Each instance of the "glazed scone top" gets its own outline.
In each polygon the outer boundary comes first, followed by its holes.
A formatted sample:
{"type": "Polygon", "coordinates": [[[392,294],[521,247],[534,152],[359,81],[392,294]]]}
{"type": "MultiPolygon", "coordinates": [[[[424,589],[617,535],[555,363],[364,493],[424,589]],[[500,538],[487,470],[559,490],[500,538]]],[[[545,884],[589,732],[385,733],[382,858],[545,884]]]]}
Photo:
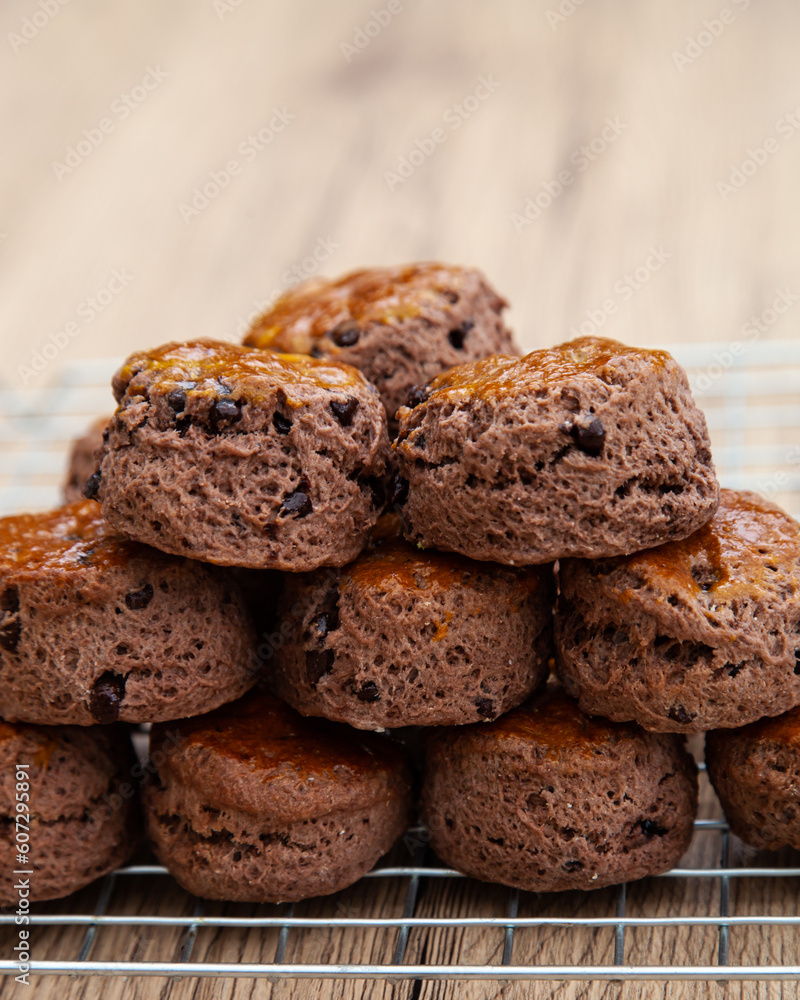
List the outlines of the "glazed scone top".
{"type": "Polygon", "coordinates": [[[743,741],[776,744],[780,746],[795,748],[800,748],[800,707],[797,707],[777,717],[765,718],[736,730],[728,731],[719,730],[713,735],[717,739],[724,742],[734,742],[743,741]]]}
{"type": "Polygon", "coordinates": [[[164,765],[183,785],[210,785],[202,790],[207,799],[220,807],[282,815],[288,821],[302,820],[319,813],[321,808],[355,808],[398,795],[392,788],[399,773],[405,774],[405,761],[397,747],[374,736],[322,720],[304,718],[280,700],[264,692],[255,692],[203,716],[153,726],[152,746],[162,745],[168,761],[164,765]]]}
{"type": "MultiPolygon", "coordinates": [[[[99,505],[92,500],[81,500],[44,513],[17,515],[0,519],[0,576],[13,572],[16,576],[33,574],[40,570],[67,571],[83,570],[89,567],[101,569],[116,565],[124,565],[134,554],[149,550],[127,539],[108,525],[102,517],[99,505]]],[[[153,558],[162,558],[159,553],[153,553],[153,558]]]]}
{"type": "MultiPolygon", "coordinates": [[[[384,514],[374,529],[368,546],[356,560],[341,570],[340,591],[349,585],[369,595],[394,587],[416,594],[442,595],[469,588],[479,575],[492,571],[492,564],[479,564],[460,555],[420,549],[402,539],[400,518],[395,514],[384,514]]],[[[518,588],[507,598],[513,611],[527,598],[543,586],[543,575],[535,570],[516,570],[510,567],[493,567],[508,575],[514,574],[518,579],[518,588]]]]}
{"type": "MultiPolygon", "coordinates": [[[[415,318],[427,310],[452,304],[458,301],[464,275],[475,273],[472,269],[438,263],[419,263],[405,266],[363,269],[348,274],[336,280],[312,279],[297,286],[279,298],[273,307],[256,321],[245,339],[246,344],[262,348],[312,353],[315,343],[328,335],[330,340],[325,346],[326,352],[334,354],[341,348],[355,345],[360,335],[359,326],[372,322],[388,325],[415,318]]],[[[496,303],[497,313],[505,307],[505,303],[498,295],[496,303]]]]}
{"type": "Polygon", "coordinates": [[[559,757],[562,753],[577,754],[591,758],[602,752],[606,747],[637,738],[642,733],[635,725],[608,721],[597,717],[590,717],[581,712],[576,702],[568,698],[560,688],[550,685],[542,694],[490,723],[481,723],[436,732],[436,738],[453,739],[457,745],[463,735],[487,748],[491,746],[498,754],[512,756],[522,746],[535,746],[537,757],[559,757]]]}
{"type": "Polygon", "coordinates": [[[173,408],[183,409],[187,396],[218,398],[222,400],[257,402],[274,396],[277,390],[282,390],[289,405],[301,405],[320,389],[332,392],[359,387],[369,388],[367,381],[356,368],[337,362],[323,361],[302,355],[263,352],[239,345],[209,340],[196,340],[183,343],[170,343],[152,350],[131,355],[114,376],[112,384],[117,402],[136,397],[166,397],[173,408]]]}
{"type": "MultiPolygon", "coordinates": [[[[619,557],[608,565],[612,568],[619,567],[641,579],[660,602],[694,604],[703,594],[711,616],[719,605],[728,605],[736,599],[771,595],[785,585],[787,575],[795,580],[795,588],[800,590],[800,525],[779,507],[754,493],[722,489],[717,513],[707,524],[687,538],[628,556],[619,557]]],[[[633,599],[633,591],[622,580],[619,596],[623,601],[633,599]]]]}
{"type": "Polygon", "coordinates": [[[432,380],[420,402],[435,398],[438,403],[483,399],[495,402],[524,390],[547,390],[588,378],[614,384],[618,377],[617,372],[621,365],[631,361],[663,369],[672,359],[668,352],[630,347],[615,341],[601,338],[584,337],[551,348],[534,351],[521,358],[508,355],[496,355],[452,368],[432,380]]]}

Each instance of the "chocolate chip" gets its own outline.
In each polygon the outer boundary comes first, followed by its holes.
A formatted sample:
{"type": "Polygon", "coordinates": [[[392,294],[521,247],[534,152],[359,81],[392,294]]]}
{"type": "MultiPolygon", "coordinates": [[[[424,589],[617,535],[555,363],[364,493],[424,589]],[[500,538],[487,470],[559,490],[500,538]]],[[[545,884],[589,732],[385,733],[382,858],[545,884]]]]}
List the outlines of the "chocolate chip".
{"type": "Polygon", "coordinates": [[[333,664],[335,656],[333,650],[328,649],[326,650],[314,650],[306,651],[306,673],[308,680],[311,684],[316,684],[322,676],[329,672],[333,664]]]}
{"type": "Polygon", "coordinates": [[[495,713],[493,704],[491,700],[486,698],[480,698],[475,700],[475,705],[480,716],[484,718],[493,718],[495,713]]]}
{"type": "Polygon", "coordinates": [[[655,836],[663,836],[668,832],[667,829],[661,826],[649,819],[644,819],[639,821],[639,825],[644,835],[649,838],[655,836]]]}
{"type": "Polygon", "coordinates": [[[105,725],[113,723],[118,719],[121,703],[124,697],[126,677],[107,670],[97,680],[93,686],[90,697],[89,707],[92,717],[99,723],[105,725]]]}
{"type": "Polygon", "coordinates": [[[794,675],[800,675],[800,650],[795,650],[795,660],[794,675]]]}
{"type": "Polygon", "coordinates": [[[109,441],[110,431],[108,425],[104,430],[102,435],[102,439],[103,443],[107,445],[109,441]]]}
{"type": "Polygon", "coordinates": [[[15,586],[10,586],[5,589],[0,597],[0,610],[13,614],[19,611],[20,605],[18,588],[15,586]]]}
{"type": "Polygon", "coordinates": [[[580,871],[584,868],[584,864],[582,862],[575,860],[566,862],[563,866],[564,869],[569,872],[575,872],[580,871]]]}
{"type": "Polygon", "coordinates": [[[241,860],[242,856],[242,852],[238,850],[236,850],[233,854],[233,860],[234,862],[238,862],[241,860]]]}
{"type": "Polygon", "coordinates": [[[0,626],[0,646],[6,650],[13,653],[16,652],[21,635],[21,623],[19,618],[10,618],[10,620],[4,620],[0,626]]]}
{"type": "Polygon", "coordinates": [[[412,444],[417,448],[421,449],[425,448],[426,444],[426,440],[423,433],[419,433],[413,438],[412,444]]]}
{"type": "Polygon", "coordinates": [[[380,700],[380,693],[376,684],[371,681],[367,681],[356,693],[358,699],[365,702],[374,702],[380,700]]]}
{"type": "Polygon", "coordinates": [[[241,402],[231,399],[218,399],[214,404],[214,414],[218,419],[237,420],[241,417],[241,402]]]}
{"type": "Polygon", "coordinates": [[[333,414],[342,426],[347,427],[351,425],[353,418],[359,406],[359,400],[350,396],[346,401],[340,401],[334,400],[330,402],[330,408],[333,414]]]}
{"type": "Polygon", "coordinates": [[[670,710],[668,716],[670,719],[681,724],[688,724],[692,722],[695,717],[695,714],[690,713],[681,704],[675,704],[670,710]]]}
{"type": "Polygon", "coordinates": [[[452,304],[456,304],[459,300],[459,294],[451,289],[441,289],[440,294],[445,298],[452,304]]]}
{"type": "Polygon", "coordinates": [[[339,626],[338,608],[334,608],[330,610],[325,610],[317,614],[309,623],[313,635],[320,641],[324,640],[328,633],[337,630],[339,626]]]}
{"type": "Polygon", "coordinates": [[[147,583],[138,591],[131,592],[125,595],[125,603],[129,610],[143,610],[149,605],[154,595],[154,591],[152,585],[147,583]]]}
{"type": "Polygon", "coordinates": [[[167,398],[167,402],[170,408],[176,413],[180,413],[184,411],[186,403],[186,393],[181,389],[175,389],[168,394],[167,398]]]}
{"type": "Polygon", "coordinates": [[[390,485],[389,496],[389,502],[393,505],[402,505],[407,501],[409,490],[409,483],[395,471],[390,485]]]}
{"type": "Polygon", "coordinates": [[[593,418],[587,425],[574,424],[571,429],[571,433],[579,449],[592,456],[599,456],[603,449],[605,434],[601,421],[597,418],[593,418]]]}
{"type": "Polygon", "coordinates": [[[347,347],[355,345],[358,341],[360,337],[360,330],[357,324],[352,320],[344,320],[329,331],[328,335],[339,347],[347,347]]]}
{"type": "Polygon", "coordinates": [[[88,478],[85,484],[83,494],[88,499],[96,499],[101,483],[101,475],[99,471],[96,471],[88,478]]]}
{"type": "Polygon", "coordinates": [[[278,516],[284,517],[290,515],[294,515],[298,518],[306,517],[314,509],[309,494],[310,484],[304,476],[297,489],[284,496],[278,516]]]}
{"type": "Polygon", "coordinates": [[[410,391],[406,405],[412,409],[428,400],[428,393],[427,386],[414,385],[410,391]]]}
{"type": "Polygon", "coordinates": [[[324,358],[324,353],[319,346],[315,344],[310,350],[310,356],[314,358],[319,360],[324,358]]]}
{"type": "Polygon", "coordinates": [[[451,329],[448,334],[448,339],[451,345],[456,349],[463,349],[464,341],[468,333],[473,329],[475,324],[473,320],[466,320],[457,328],[451,329]]]}
{"type": "Polygon", "coordinates": [[[273,425],[279,434],[283,435],[288,434],[292,427],[292,420],[275,411],[272,420],[273,425]]]}

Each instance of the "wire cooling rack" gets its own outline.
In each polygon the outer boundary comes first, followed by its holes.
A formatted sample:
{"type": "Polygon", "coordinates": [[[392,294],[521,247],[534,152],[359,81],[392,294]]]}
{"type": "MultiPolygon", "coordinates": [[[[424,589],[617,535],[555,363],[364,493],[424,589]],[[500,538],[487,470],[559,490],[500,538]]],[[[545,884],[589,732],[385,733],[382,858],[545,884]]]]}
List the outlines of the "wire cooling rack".
{"type": "MultiPolygon", "coordinates": [[[[413,828],[391,854],[354,887],[334,896],[283,906],[214,903],[195,899],[179,889],[163,868],[147,861],[122,868],[67,900],[34,905],[31,921],[32,975],[70,975],[425,980],[800,980],[800,854],[756,855],[732,836],[701,770],[701,810],[691,847],[680,867],[655,878],[590,893],[532,894],[476,882],[442,866],[429,850],[424,829],[413,828]]],[[[675,345],[669,348],[688,371],[697,400],[707,413],[718,473],[725,486],[754,489],[773,498],[796,516],[800,513],[800,340],[735,345],[675,345]]],[[[65,365],[56,387],[0,387],[0,514],[46,508],[59,502],[68,443],[93,419],[113,408],[108,382],[115,360],[65,365]]],[[[0,936],[9,943],[0,954],[0,974],[19,974],[10,950],[15,939],[13,911],[0,912],[0,936]]]]}

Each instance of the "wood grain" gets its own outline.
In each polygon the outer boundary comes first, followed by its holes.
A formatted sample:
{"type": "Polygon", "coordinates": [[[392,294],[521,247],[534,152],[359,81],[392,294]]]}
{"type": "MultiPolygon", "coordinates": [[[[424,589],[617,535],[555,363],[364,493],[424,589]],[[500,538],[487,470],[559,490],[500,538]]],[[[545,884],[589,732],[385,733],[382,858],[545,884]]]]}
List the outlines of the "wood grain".
{"type": "MultiPolygon", "coordinates": [[[[319,266],[331,274],[359,265],[436,257],[478,264],[512,303],[511,321],[526,348],[557,342],[586,322],[619,339],[645,344],[712,339],[727,344],[786,287],[800,292],[800,229],[797,224],[800,135],[786,122],[800,101],[796,45],[800,8],[789,0],[727,3],[734,16],[693,60],[677,64],[710,19],[718,29],[722,0],[677,4],[663,2],[524,0],[404,3],[388,25],[348,62],[340,46],[367,24],[382,0],[213,3],[147,0],[126,4],[71,0],[25,44],[10,38],[39,7],[24,0],[1,11],[6,40],[0,67],[0,98],[5,144],[0,169],[0,330],[4,385],[51,385],[65,359],[118,355],[163,341],[201,335],[234,339],[273,293],[319,266]],[[447,138],[400,184],[385,177],[439,126],[447,138]],[[180,206],[235,160],[238,171],[197,214],[182,219],[180,206]],[[106,118],[112,127],[76,168],[57,178],[57,164],[106,118]],[[26,377],[22,368],[71,322],[76,330],[44,370],[26,377]],[[719,185],[763,147],[769,139],[775,148],[734,193],[720,193],[719,185]],[[273,119],[276,109],[294,117],[252,156],[241,145],[273,119]],[[455,128],[450,123],[483,76],[497,85],[455,128]],[[159,83],[125,117],[119,108],[148,75],[159,83]],[[600,137],[610,118],[618,134],[588,161],[580,149],[600,137]],[[119,292],[97,304],[114,271],[124,273],[119,292]],[[519,221],[529,198],[544,203],[551,202],[529,221],[519,221]],[[635,290],[625,276],[644,266],[649,273],[635,290]]],[[[98,980],[58,978],[37,983],[40,1000],[99,997],[175,1000],[191,997],[592,997],[797,997],[795,984],[511,984],[98,980]]],[[[304,961],[390,959],[393,933],[297,931],[290,934],[285,957],[304,961]]],[[[514,961],[609,961],[614,952],[610,932],[527,931],[515,935],[514,961]]],[[[502,934],[422,929],[410,935],[406,960],[500,961],[502,934]]],[[[626,934],[626,960],[715,961],[717,932],[645,930],[626,934]]],[[[629,912],[705,912],[718,901],[719,883],[650,881],[630,889],[629,912]]],[[[505,913],[506,891],[465,882],[429,882],[420,896],[417,913],[505,913]]],[[[744,962],[798,962],[798,939],[794,931],[750,928],[731,931],[731,958],[744,962]]],[[[101,930],[93,957],[176,958],[180,933],[101,930]]],[[[216,933],[199,934],[193,957],[268,961],[276,950],[274,932],[216,933]]],[[[308,912],[402,912],[402,887],[373,879],[330,901],[304,904],[308,912]]],[[[127,884],[115,888],[110,911],[191,912],[192,901],[172,885],[127,884]]],[[[733,883],[736,912],[797,912],[796,883],[733,883]]],[[[549,901],[523,896],[519,912],[613,913],[614,892],[549,901]]],[[[83,932],[42,930],[34,939],[37,958],[77,952],[83,932]]],[[[794,335],[800,313],[794,305],[762,335],[775,340],[794,335]]],[[[693,847],[692,864],[713,859],[719,837],[705,833],[693,847]]],[[[8,980],[0,986],[1,1000],[29,995],[8,980]]]]}

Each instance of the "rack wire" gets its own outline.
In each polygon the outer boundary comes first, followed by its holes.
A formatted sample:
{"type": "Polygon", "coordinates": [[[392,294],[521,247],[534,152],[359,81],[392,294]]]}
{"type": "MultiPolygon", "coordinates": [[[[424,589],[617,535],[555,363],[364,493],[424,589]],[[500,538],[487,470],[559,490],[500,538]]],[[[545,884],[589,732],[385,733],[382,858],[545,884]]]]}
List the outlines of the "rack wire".
{"type": "MultiPolygon", "coordinates": [[[[285,906],[208,903],[179,890],[164,868],[147,860],[124,867],[67,900],[32,907],[32,975],[211,977],[425,980],[678,980],[691,981],[800,980],[800,853],[756,856],[732,837],[703,775],[702,818],[697,820],[691,849],[679,867],[643,882],[587,893],[534,894],[479,884],[440,864],[428,851],[426,831],[419,826],[352,890],[333,897],[285,906]],[[322,933],[326,943],[311,949],[316,960],[308,960],[307,937],[322,933]],[[675,963],[676,945],[690,961],[675,963]],[[581,961],[567,960],[580,950],[581,961]]],[[[669,349],[688,369],[696,396],[707,413],[718,471],[723,484],[767,493],[796,515],[800,512],[800,341],[776,341],[750,345],[737,353],[715,344],[675,345],[669,349]]],[[[108,382],[115,360],[65,365],[56,387],[0,388],[0,513],[46,508],[58,502],[68,444],[95,417],[112,409],[108,382]]],[[[0,911],[0,934],[11,940],[15,914],[0,911]]],[[[0,974],[16,975],[19,968],[7,951],[0,959],[0,974]]]]}

